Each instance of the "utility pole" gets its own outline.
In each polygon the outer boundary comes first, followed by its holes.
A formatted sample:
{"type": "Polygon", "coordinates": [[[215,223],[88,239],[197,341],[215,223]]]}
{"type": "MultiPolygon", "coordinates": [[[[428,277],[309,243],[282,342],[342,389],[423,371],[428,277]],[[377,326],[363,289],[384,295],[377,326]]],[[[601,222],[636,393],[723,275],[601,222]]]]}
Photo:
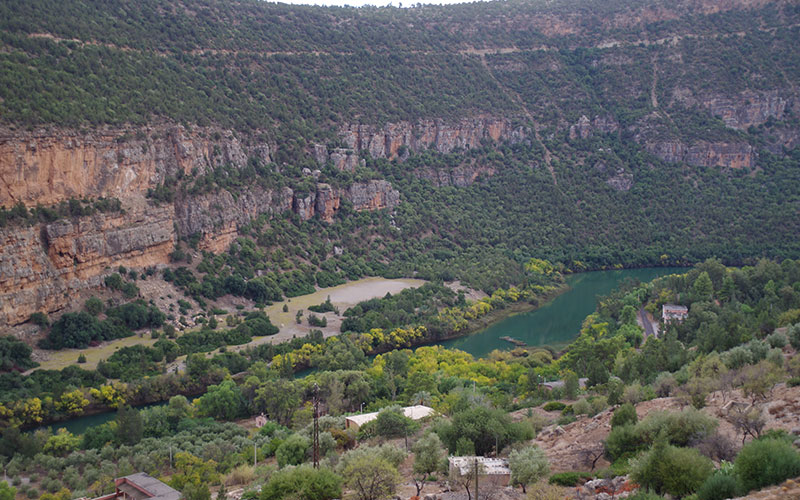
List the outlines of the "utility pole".
{"type": "Polygon", "coordinates": [[[474,459],[475,479],[475,500],[479,500],[479,491],[478,487],[479,469],[478,462],[477,458],[474,459]]]}
{"type": "Polygon", "coordinates": [[[313,390],[313,448],[312,452],[313,456],[313,467],[317,469],[319,468],[319,425],[318,421],[319,415],[319,387],[315,382],[313,390]]]}

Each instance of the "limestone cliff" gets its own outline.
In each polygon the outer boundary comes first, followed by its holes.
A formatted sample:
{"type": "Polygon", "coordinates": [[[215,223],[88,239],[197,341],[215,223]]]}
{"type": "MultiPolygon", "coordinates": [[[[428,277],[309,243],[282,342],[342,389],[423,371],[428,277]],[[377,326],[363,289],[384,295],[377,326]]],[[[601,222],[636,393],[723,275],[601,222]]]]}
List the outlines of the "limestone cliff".
{"type": "Polygon", "coordinates": [[[153,206],[147,203],[125,203],[130,206],[124,212],[73,218],[52,223],[27,226],[10,226],[0,230],[0,327],[19,324],[27,320],[32,312],[41,311],[50,313],[63,309],[78,292],[100,286],[101,277],[120,265],[138,269],[166,264],[178,238],[196,234],[200,235],[199,249],[215,252],[225,251],[238,235],[239,228],[261,214],[282,212],[292,210],[304,220],[317,216],[330,222],[344,201],[349,202],[355,210],[372,210],[397,207],[400,193],[384,180],[372,180],[339,188],[318,182],[316,191],[308,194],[296,194],[288,187],[272,190],[254,187],[241,191],[235,196],[226,190],[190,197],[180,197],[172,204],[153,206]]]}
{"type": "Polygon", "coordinates": [[[340,128],[340,136],[349,149],[355,152],[365,150],[374,158],[395,158],[405,151],[418,152],[428,149],[441,153],[449,153],[458,148],[467,149],[478,147],[485,141],[503,142],[502,141],[518,142],[526,137],[527,131],[522,126],[515,126],[510,118],[488,117],[483,116],[449,122],[444,120],[421,120],[415,123],[403,122],[386,124],[382,127],[359,124],[350,124],[340,128]]]}
{"type": "Polygon", "coordinates": [[[665,161],[672,163],[684,162],[693,166],[703,166],[707,167],[718,166],[730,168],[752,168],[755,163],[755,152],[752,146],[746,143],[738,142],[714,142],[700,141],[691,145],[687,145],[677,140],[646,142],[644,147],[651,153],[665,161]]]}
{"type": "Polygon", "coordinates": [[[195,234],[201,234],[200,249],[215,252],[225,251],[232,241],[237,237],[239,228],[261,214],[268,213],[281,213],[293,208],[294,193],[287,187],[281,189],[271,190],[255,187],[242,190],[234,197],[232,193],[226,190],[219,190],[212,193],[188,197],[179,197],[174,204],[175,224],[179,236],[184,237],[195,234]]]}
{"type": "Polygon", "coordinates": [[[51,205],[72,197],[113,197],[122,198],[144,192],[164,181],[167,176],[205,172],[210,168],[222,165],[229,165],[239,168],[245,165],[249,157],[255,157],[269,163],[272,146],[265,143],[257,143],[246,147],[229,131],[212,128],[165,126],[136,129],[100,129],[82,133],[69,130],[48,130],[22,133],[5,130],[0,133],[0,205],[10,206],[21,201],[30,207],[37,204],[51,205]]]}
{"type": "Polygon", "coordinates": [[[450,169],[421,168],[416,171],[416,175],[421,178],[429,181],[436,186],[448,186],[465,187],[470,185],[476,181],[480,176],[489,176],[494,175],[495,169],[491,167],[472,163],[465,163],[450,169]]]}
{"type": "Polygon", "coordinates": [[[148,207],[142,210],[109,215],[104,214],[27,227],[9,227],[0,229],[0,327],[17,324],[27,320],[31,313],[38,311],[52,312],[61,309],[70,301],[70,294],[100,285],[100,277],[109,267],[121,265],[140,268],[166,263],[170,252],[174,249],[173,213],[171,207],[148,207]]]}
{"type": "Polygon", "coordinates": [[[794,91],[779,89],[758,92],[754,91],[748,91],[733,95],[710,95],[696,96],[686,89],[678,89],[672,94],[675,100],[687,106],[699,105],[707,109],[711,114],[720,118],[728,127],[739,130],[745,130],[752,126],[757,126],[767,122],[770,118],[779,119],[784,118],[786,112],[791,110],[795,112],[800,111],[800,100],[794,91]]]}
{"type": "Polygon", "coordinates": [[[593,120],[588,120],[590,119],[583,114],[578,121],[569,128],[569,136],[570,140],[581,139],[586,139],[596,134],[606,134],[618,131],[619,125],[616,120],[611,117],[605,117],[595,116],[593,120]]]}
{"type": "MultiPolygon", "coordinates": [[[[223,252],[238,235],[239,228],[261,214],[294,211],[303,221],[316,215],[330,222],[345,200],[357,211],[396,207],[400,194],[385,180],[374,180],[337,188],[319,182],[313,193],[298,194],[288,187],[270,189],[254,186],[231,192],[223,189],[191,196],[179,189],[174,202],[154,206],[145,199],[146,192],[170,177],[192,177],[221,166],[243,168],[251,157],[269,163],[274,146],[257,142],[244,145],[232,132],[213,128],[162,126],[139,129],[104,129],[81,133],[74,131],[15,132],[8,129],[0,134],[0,205],[9,206],[21,202],[29,206],[55,204],[70,198],[119,197],[125,210],[28,226],[13,225],[0,230],[0,326],[20,324],[36,311],[53,312],[64,308],[79,291],[100,286],[102,276],[118,265],[137,268],[168,264],[177,238],[200,234],[199,249],[215,252],[223,252]]],[[[345,169],[353,170],[358,158],[335,149],[330,156],[345,169]]]]}

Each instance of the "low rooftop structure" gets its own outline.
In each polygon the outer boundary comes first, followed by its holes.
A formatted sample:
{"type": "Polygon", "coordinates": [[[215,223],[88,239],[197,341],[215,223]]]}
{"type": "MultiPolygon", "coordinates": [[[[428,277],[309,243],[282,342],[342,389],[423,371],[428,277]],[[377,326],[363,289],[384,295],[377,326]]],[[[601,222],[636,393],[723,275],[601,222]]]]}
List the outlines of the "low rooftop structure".
{"type": "Polygon", "coordinates": [[[483,476],[491,482],[498,485],[507,485],[510,479],[511,472],[506,459],[474,456],[453,456],[448,458],[450,474],[452,475],[456,474],[463,476],[472,473],[474,465],[477,461],[481,476],[483,476]]]}
{"type": "Polygon", "coordinates": [[[674,321],[681,322],[687,318],[688,314],[688,308],[684,306],[672,304],[664,304],[662,308],[662,319],[665,324],[674,321]]]}
{"type": "MultiPolygon", "coordinates": [[[[564,380],[558,380],[554,381],[544,382],[540,385],[551,390],[557,388],[563,388],[565,384],[564,380]]],[[[579,386],[581,389],[585,389],[589,378],[579,378],[579,386]]]]}
{"type": "MultiPolygon", "coordinates": [[[[419,420],[434,414],[434,410],[429,407],[421,405],[416,405],[402,408],[404,415],[413,420],[419,420]]],[[[346,417],[345,423],[347,428],[357,429],[364,424],[377,418],[379,411],[370,413],[355,415],[346,417]]]]}
{"type": "Polygon", "coordinates": [[[111,494],[100,497],[94,500],[178,500],[182,497],[181,493],[155,478],[145,473],[138,473],[115,479],[115,492],[111,494]]]}

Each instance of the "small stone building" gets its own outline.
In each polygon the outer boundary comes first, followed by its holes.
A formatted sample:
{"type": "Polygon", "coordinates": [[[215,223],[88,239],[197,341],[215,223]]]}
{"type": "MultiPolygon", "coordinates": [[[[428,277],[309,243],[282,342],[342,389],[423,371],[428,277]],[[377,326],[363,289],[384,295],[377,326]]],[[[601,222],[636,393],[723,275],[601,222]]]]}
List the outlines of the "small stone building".
{"type": "Polygon", "coordinates": [[[477,462],[480,473],[479,481],[488,482],[497,486],[505,486],[509,485],[511,472],[506,459],[498,458],[492,458],[473,456],[453,456],[448,458],[449,466],[449,471],[451,476],[456,474],[463,476],[471,473],[474,474],[474,467],[477,462]]]}

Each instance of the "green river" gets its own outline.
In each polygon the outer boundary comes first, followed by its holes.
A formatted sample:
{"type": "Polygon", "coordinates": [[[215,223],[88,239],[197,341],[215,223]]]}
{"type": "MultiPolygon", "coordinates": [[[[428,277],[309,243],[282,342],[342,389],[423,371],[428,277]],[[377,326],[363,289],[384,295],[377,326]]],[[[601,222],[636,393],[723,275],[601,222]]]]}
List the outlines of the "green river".
{"type": "Polygon", "coordinates": [[[596,309],[596,297],[606,295],[629,277],[644,283],[669,274],[685,272],[686,268],[664,267],[591,272],[569,275],[566,279],[570,289],[549,302],[530,312],[510,316],[475,334],[440,343],[446,347],[459,349],[470,353],[476,357],[484,357],[494,349],[510,349],[514,345],[500,338],[507,336],[524,342],[529,346],[543,346],[564,347],[578,335],[583,320],[596,309]]]}
{"type": "MultiPolygon", "coordinates": [[[[607,295],[619,284],[629,278],[644,282],[669,274],[683,272],[685,268],[649,268],[590,272],[571,275],[566,278],[570,289],[537,309],[529,312],[510,316],[481,331],[465,337],[442,342],[441,344],[449,348],[456,348],[470,353],[476,357],[482,357],[496,349],[511,349],[513,345],[499,337],[509,336],[522,341],[531,346],[548,345],[556,347],[563,347],[576,337],[584,318],[595,310],[597,296],[607,295]]],[[[62,427],[75,434],[83,433],[90,427],[113,420],[117,413],[111,412],[72,419],[52,425],[53,431],[62,427]]]]}

